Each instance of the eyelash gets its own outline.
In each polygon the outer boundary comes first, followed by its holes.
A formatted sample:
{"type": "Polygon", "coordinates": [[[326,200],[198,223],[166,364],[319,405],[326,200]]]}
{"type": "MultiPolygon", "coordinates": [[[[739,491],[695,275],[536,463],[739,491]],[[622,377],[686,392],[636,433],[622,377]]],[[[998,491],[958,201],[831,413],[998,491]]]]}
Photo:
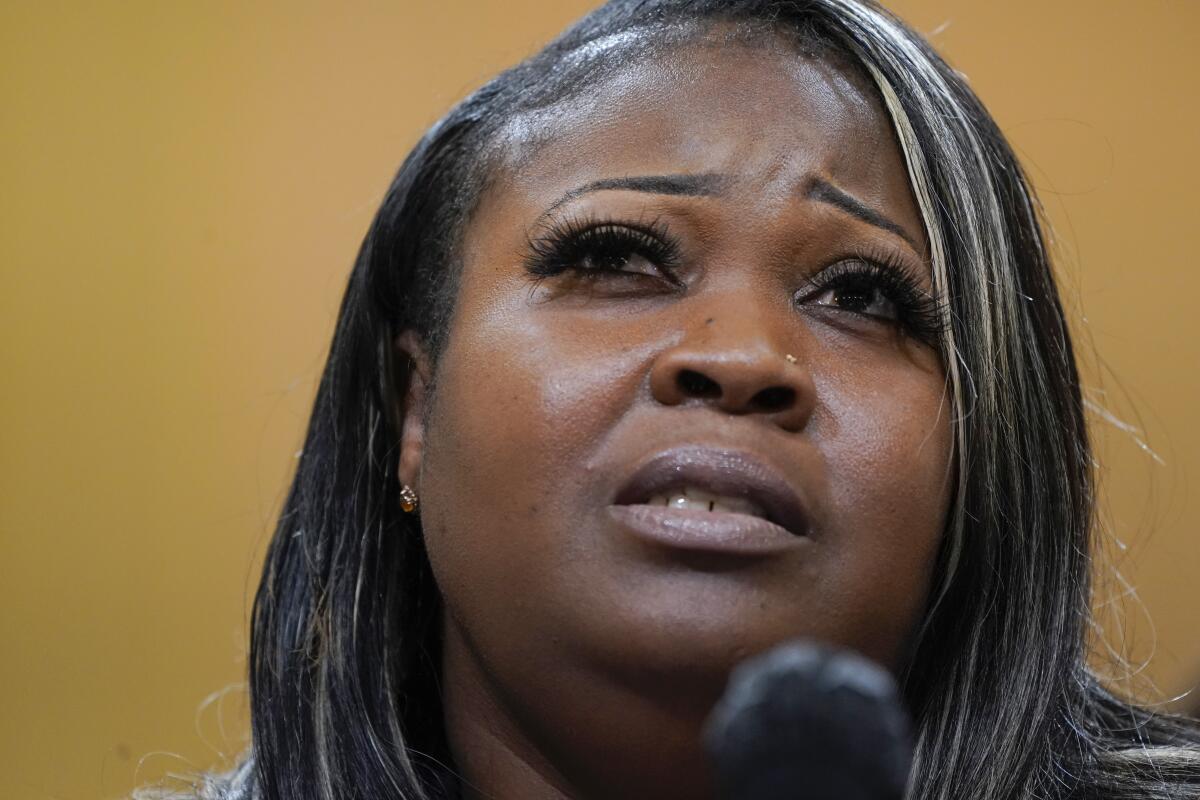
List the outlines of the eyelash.
{"type": "MultiPolygon", "coordinates": [[[[612,262],[625,263],[634,255],[645,258],[673,287],[683,286],[673,271],[681,264],[681,245],[661,221],[630,223],[575,217],[550,221],[541,235],[529,241],[529,254],[525,262],[526,271],[535,278],[535,286],[547,278],[571,271],[590,281],[616,275],[633,276],[655,279],[653,275],[624,270],[612,262]],[[596,265],[584,266],[589,259],[596,265]]],[[[808,300],[830,291],[876,291],[895,306],[896,320],[846,308],[834,310],[898,325],[910,335],[932,346],[937,346],[944,329],[940,307],[897,256],[882,248],[853,254],[811,276],[806,287],[795,293],[796,303],[808,300]]]]}
{"type": "Polygon", "coordinates": [[[680,285],[673,272],[680,262],[681,245],[659,220],[631,224],[587,218],[566,218],[548,223],[543,234],[529,241],[529,255],[526,260],[526,272],[540,280],[573,270],[588,279],[598,279],[606,275],[635,275],[652,276],[603,265],[607,259],[627,261],[630,256],[640,255],[656,268],[666,280],[676,286],[680,285]],[[600,266],[583,266],[588,257],[600,261],[600,266]]]}
{"type": "MultiPolygon", "coordinates": [[[[896,308],[896,322],[911,336],[932,346],[937,346],[944,332],[943,313],[939,303],[924,289],[908,267],[897,256],[886,250],[860,252],[829,266],[811,277],[806,288],[796,292],[796,301],[811,299],[828,291],[876,291],[896,308]]],[[[866,317],[890,321],[886,318],[864,312],[848,311],[866,317]]]]}

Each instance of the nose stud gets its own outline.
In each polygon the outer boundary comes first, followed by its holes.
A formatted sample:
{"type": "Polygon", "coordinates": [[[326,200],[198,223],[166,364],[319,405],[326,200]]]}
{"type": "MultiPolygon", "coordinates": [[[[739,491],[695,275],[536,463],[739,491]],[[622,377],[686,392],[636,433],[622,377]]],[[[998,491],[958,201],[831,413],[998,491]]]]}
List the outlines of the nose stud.
{"type": "Polygon", "coordinates": [[[794,355],[790,354],[785,354],[785,358],[789,363],[793,364],[797,364],[797,359],[794,355]]]}

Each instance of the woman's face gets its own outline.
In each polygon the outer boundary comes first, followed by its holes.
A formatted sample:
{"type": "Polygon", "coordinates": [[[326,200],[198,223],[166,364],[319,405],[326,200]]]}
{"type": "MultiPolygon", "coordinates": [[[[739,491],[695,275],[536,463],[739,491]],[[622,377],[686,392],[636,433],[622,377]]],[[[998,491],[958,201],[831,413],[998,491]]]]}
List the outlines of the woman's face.
{"type": "Polygon", "coordinates": [[[448,695],[470,695],[545,751],[609,748],[615,726],[650,749],[671,747],[666,719],[697,726],[735,662],[787,639],[807,637],[843,645],[897,669],[924,608],[949,499],[951,438],[943,368],[934,346],[927,243],[894,134],[872,90],[842,69],[782,52],[699,45],[625,70],[584,96],[511,125],[510,156],[466,230],[461,288],[433,399],[414,389],[413,402],[433,401],[427,428],[409,410],[400,477],[418,489],[428,554],[445,602],[444,669],[448,695]]]}

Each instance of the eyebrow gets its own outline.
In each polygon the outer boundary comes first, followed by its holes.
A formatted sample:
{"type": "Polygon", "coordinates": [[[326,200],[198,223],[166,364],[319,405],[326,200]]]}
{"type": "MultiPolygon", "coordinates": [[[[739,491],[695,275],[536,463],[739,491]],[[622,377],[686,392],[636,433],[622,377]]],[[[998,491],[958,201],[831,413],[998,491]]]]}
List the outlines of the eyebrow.
{"type": "Polygon", "coordinates": [[[593,181],[569,191],[553,203],[545,213],[549,213],[571,200],[588,193],[610,190],[622,190],[664,195],[685,196],[714,196],[720,193],[728,181],[727,176],[714,173],[695,174],[652,175],[605,178],[593,181]]]}
{"type": "MultiPolygon", "coordinates": [[[[696,197],[719,195],[730,182],[730,176],[717,173],[653,175],[614,177],[599,179],[570,190],[554,202],[541,216],[546,216],[564,204],[580,196],[598,191],[615,190],[633,191],[653,194],[696,197]]],[[[900,225],[822,178],[813,176],[809,179],[803,194],[805,198],[828,204],[864,222],[903,238],[917,253],[921,250],[912,236],[900,225]]]]}
{"type": "Polygon", "coordinates": [[[898,224],[835,186],[818,177],[812,177],[804,193],[804,197],[833,206],[867,223],[901,237],[919,253],[921,249],[907,231],[898,224]]]}

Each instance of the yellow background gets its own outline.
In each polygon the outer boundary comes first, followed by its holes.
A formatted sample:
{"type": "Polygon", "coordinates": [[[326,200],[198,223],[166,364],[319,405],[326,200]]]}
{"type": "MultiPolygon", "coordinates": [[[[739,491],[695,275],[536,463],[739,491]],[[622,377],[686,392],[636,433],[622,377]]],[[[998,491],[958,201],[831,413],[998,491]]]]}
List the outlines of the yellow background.
{"type": "MultiPolygon", "coordinates": [[[[591,4],[580,0],[440,3],[4,2],[0,7],[0,741],[0,798],[117,798],[139,783],[213,764],[242,746],[245,699],[235,690],[205,705],[207,696],[243,680],[247,608],[263,547],[291,470],[348,266],[393,171],[424,128],[471,88],[531,51],[591,4]]],[[[1094,342],[1101,358],[1085,353],[1091,398],[1141,430],[1162,464],[1109,423],[1099,423],[1108,537],[1118,565],[1141,593],[1126,616],[1135,659],[1155,653],[1145,674],[1171,695],[1200,677],[1200,642],[1192,620],[1200,574],[1199,507],[1189,493],[1200,467],[1200,427],[1194,419],[1200,361],[1196,204],[1200,1],[897,0],[893,5],[967,74],[1026,160],[1057,227],[1064,287],[1082,345],[1094,342]]],[[[1110,577],[1106,597],[1125,591],[1110,577]]]]}

